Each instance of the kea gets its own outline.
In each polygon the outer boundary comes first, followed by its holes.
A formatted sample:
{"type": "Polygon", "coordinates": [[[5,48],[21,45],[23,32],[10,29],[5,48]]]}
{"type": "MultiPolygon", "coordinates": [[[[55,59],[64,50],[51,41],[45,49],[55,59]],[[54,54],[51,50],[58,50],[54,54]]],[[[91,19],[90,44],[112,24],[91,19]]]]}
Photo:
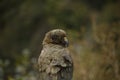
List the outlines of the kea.
{"type": "Polygon", "coordinates": [[[41,51],[40,55],[38,59],[38,64],[39,76],[39,80],[72,80],[73,72],[73,61],[70,55],[70,53],[68,49],[69,44],[68,41],[67,36],[65,31],[61,29],[56,29],[52,30],[46,33],[45,36],[45,37],[43,41],[43,49],[41,51]]]}

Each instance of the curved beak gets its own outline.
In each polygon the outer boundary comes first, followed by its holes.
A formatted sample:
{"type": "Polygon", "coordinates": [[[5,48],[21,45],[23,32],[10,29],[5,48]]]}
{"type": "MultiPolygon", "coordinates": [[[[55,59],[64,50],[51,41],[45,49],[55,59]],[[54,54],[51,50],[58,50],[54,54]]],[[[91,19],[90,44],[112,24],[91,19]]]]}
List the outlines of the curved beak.
{"type": "Polygon", "coordinates": [[[69,43],[67,37],[64,37],[65,48],[66,47],[70,46],[69,45],[69,43]]]}

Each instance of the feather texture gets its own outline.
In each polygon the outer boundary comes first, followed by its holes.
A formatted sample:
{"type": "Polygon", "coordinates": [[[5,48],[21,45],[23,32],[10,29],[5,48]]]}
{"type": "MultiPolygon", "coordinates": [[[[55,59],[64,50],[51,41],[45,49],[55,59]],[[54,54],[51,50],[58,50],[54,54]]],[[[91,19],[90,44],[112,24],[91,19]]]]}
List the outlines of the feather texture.
{"type": "MultiPolygon", "coordinates": [[[[48,43],[50,44],[47,44],[43,45],[43,48],[39,57],[38,60],[39,76],[39,80],[72,80],[73,68],[73,62],[68,50],[66,47],[62,46],[63,44],[62,45],[58,44],[48,43]]],[[[47,40],[49,40],[48,38],[47,40]]]]}
{"type": "Polygon", "coordinates": [[[65,48],[62,47],[58,45],[54,45],[50,44],[52,45],[48,44],[50,45],[46,45],[43,49],[40,56],[39,57],[38,61],[40,74],[40,80],[71,80],[73,71],[73,63],[71,58],[69,54],[69,51],[65,48]]]}

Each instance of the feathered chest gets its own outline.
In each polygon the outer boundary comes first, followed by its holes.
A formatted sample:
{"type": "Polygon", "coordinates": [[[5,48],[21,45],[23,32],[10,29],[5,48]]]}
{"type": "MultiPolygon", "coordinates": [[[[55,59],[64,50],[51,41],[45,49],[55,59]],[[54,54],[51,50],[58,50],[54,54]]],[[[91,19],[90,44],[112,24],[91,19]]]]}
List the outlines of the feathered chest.
{"type": "Polygon", "coordinates": [[[40,71],[44,71],[44,70],[49,72],[49,68],[51,70],[50,68],[53,68],[54,66],[54,72],[56,72],[60,70],[60,66],[61,67],[73,66],[70,64],[72,64],[71,57],[70,58],[69,54],[66,53],[68,52],[67,49],[63,48],[59,46],[50,46],[48,47],[44,47],[39,57],[38,63],[39,65],[39,69],[40,71]]]}

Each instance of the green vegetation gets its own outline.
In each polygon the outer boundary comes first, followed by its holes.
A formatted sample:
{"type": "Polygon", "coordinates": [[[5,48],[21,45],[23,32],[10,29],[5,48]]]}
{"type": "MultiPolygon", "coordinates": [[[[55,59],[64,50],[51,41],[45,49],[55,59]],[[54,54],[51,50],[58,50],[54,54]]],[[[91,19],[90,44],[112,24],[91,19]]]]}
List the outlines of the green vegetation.
{"type": "Polygon", "coordinates": [[[119,11],[120,5],[120,1],[118,0],[62,0],[1,0],[0,3],[0,80],[36,80],[37,75],[36,77],[37,72],[35,68],[36,68],[36,62],[40,52],[42,45],[41,45],[45,32],[54,28],[59,28],[63,29],[67,31],[69,40],[70,42],[70,46],[71,54],[74,60],[75,71],[74,72],[74,79],[72,80],[120,80],[120,49],[119,51],[120,45],[120,9],[119,11]]]}

